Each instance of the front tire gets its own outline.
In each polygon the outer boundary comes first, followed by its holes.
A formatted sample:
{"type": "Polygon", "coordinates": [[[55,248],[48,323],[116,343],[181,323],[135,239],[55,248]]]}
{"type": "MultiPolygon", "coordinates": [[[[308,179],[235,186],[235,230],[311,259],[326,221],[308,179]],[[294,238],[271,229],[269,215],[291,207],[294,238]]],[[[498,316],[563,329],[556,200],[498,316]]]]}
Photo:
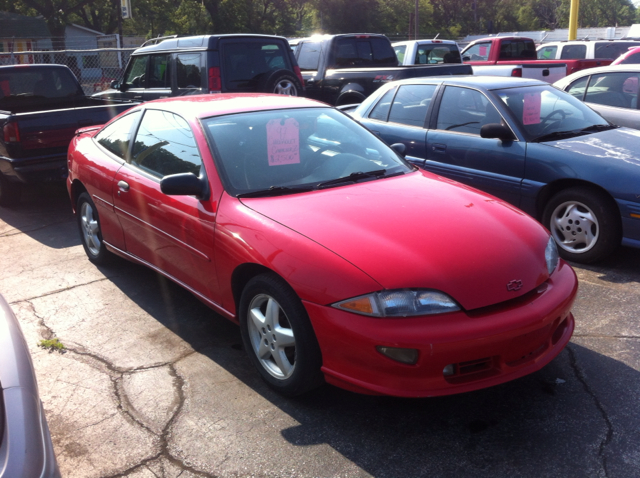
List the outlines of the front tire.
{"type": "Polygon", "coordinates": [[[240,302],[239,315],[243,344],[252,362],[268,385],[285,396],[297,396],[319,386],[324,382],[320,368],[322,364],[321,352],[310,321],[302,302],[288,284],[274,274],[262,274],[250,280],[243,291],[240,302]]]}
{"type": "Polygon", "coordinates": [[[543,223],[549,230],[557,243],[559,252],[564,259],[580,263],[589,263],[601,260],[612,253],[620,244],[621,236],[620,214],[613,200],[606,194],[599,190],[581,187],[562,190],[550,199],[544,210],[543,217],[543,223]]]}
{"type": "Polygon", "coordinates": [[[88,193],[84,192],[79,196],[77,204],[77,222],[83,246],[86,253],[90,261],[97,265],[105,265],[111,258],[111,253],[107,250],[102,238],[99,216],[96,207],[88,193]]]}

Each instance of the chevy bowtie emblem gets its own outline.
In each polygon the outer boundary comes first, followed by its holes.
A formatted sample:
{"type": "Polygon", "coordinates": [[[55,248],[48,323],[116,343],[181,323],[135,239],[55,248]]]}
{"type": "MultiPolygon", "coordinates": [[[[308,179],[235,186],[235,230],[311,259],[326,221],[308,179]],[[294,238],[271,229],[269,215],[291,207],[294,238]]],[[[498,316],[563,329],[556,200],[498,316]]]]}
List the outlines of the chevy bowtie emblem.
{"type": "Polygon", "coordinates": [[[516,291],[521,289],[523,285],[522,281],[520,280],[511,280],[507,285],[507,290],[510,291],[516,291]]]}

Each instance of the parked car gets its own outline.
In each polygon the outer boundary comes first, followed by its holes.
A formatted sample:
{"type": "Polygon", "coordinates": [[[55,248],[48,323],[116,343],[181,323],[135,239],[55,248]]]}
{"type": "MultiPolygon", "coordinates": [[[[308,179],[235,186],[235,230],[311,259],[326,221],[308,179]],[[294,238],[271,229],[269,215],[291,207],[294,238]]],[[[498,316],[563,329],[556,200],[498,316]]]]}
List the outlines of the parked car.
{"type": "Polygon", "coordinates": [[[333,105],[357,104],[362,101],[380,86],[388,82],[404,78],[430,76],[472,74],[470,66],[450,63],[444,64],[400,65],[389,40],[385,35],[367,34],[344,34],[342,35],[321,35],[303,39],[298,43],[295,54],[304,78],[306,96],[333,105]]]}
{"type": "Polygon", "coordinates": [[[84,126],[102,124],[137,103],[92,98],[85,96],[81,86],[76,78],[67,66],[51,64],[0,66],[0,127],[2,131],[0,138],[0,206],[12,205],[20,201],[22,184],[50,181],[65,181],[67,172],[66,151],[77,128],[84,126]]]}
{"type": "Polygon", "coordinates": [[[562,60],[579,59],[583,60],[602,59],[608,59],[613,60],[617,58],[631,47],[640,46],[640,41],[624,40],[574,40],[570,41],[550,42],[537,46],[537,59],[546,60],[560,59],[562,60]]]}
{"type": "Polygon", "coordinates": [[[151,40],[133,52],[126,67],[122,80],[113,82],[111,88],[93,95],[100,98],[122,98],[146,101],[168,97],[208,93],[235,92],[265,92],[297,96],[303,95],[302,79],[299,68],[286,38],[268,35],[246,34],[227,34],[184,37],[167,37],[151,40]]]}
{"type": "Polygon", "coordinates": [[[554,86],[565,91],[584,102],[609,121],[617,125],[640,129],[640,110],[638,110],[638,95],[640,72],[640,65],[619,65],[591,69],[573,74],[555,83],[554,86]]]}
{"type": "Polygon", "coordinates": [[[609,64],[612,60],[602,59],[567,59],[555,60],[550,58],[536,59],[536,48],[533,39],[522,37],[490,37],[477,40],[466,46],[461,53],[463,61],[473,66],[474,75],[490,75],[519,77],[542,80],[548,83],[552,83],[569,74],[588,68],[609,64]]]}
{"type": "Polygon", "coordinates": [[[43,407],[39,396],[36,378],[29,350],[17,319],[4,298],[0,294],[0,385],[2,393],[0,404],[0,411],[2,418],[0,422],[0,478],[61,478],[55,455],[43,407]]]}
{"type": "Polygon", "coordinates": [[[455,41],[434,39],[432,40],[415,40],[391,43],[397,58],[400,65],[432,64],[453,63],[462,63],[459,47],[455,41]]]}
{"type": "Polygon", "coordinates": [[[185,97],[146,103],[101,128],[81,130],[70,147],[68,187],[84,248],[91,262],[101,263],[113,253],[148,266],[185,287],[205,303],[240,326],[245,349],[265,382],[283,394],[296,395],[326,382],[354,391],[410,397],[452,394],[495,385],[538,370],[554,358],[568,342],[575,324],[570,309],[578,289],[574,272],[558,255],[554,241],[540,224],[500,200],[411,166],[379,139],[340,111],[310,99],[265,95],[222,95],[185,97]]]}
{"type": "Polygon", "coordinates": [[[640,64],[640,45],[635,47],[631,47],[624,53],[623,53],[612,62],[611,65],[626,64],[640,64]]]}
{"type": "Polygon", "coordinates": [[[509,202],[541,221],[557,240],[562,257],[578,262],[588,263],[604,258],[621,244],[640,248],[640,201],[637,184],[640,180],[640,131],[614,126],[577,99],[541,81],[486,76],[443,79],[414,79],[386,85],[351,113],[355,118],[388,143],[403,143],[413,163],[430,171],[483,190],[509,202]]]}

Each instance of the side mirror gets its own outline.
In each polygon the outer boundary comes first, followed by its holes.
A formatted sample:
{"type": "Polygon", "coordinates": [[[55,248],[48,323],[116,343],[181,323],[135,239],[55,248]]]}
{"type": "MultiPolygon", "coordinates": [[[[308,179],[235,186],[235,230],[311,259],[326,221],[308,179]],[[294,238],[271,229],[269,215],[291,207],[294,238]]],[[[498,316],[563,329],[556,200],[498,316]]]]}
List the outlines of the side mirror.
{"type": "Polygon", "coordinates": [[[167,195],[183,195],[194,196],[200,199],[208,200],[209,194],[209,190],[207,181],[194,175],[193,173],[181,173],[164,177],[159,184],[162,192],[167,195]]]}
{"type": "Polygon", "coordinates": [[[491,123],[482,126],[480,132],[480,136],[483,138],[495,139],[499,139],[503,141],[509,141],[515,139],[510,129],[502,124],[496,123],[491,123]]]}
{"type": "Polygon", "coordinates": [[[390,146],[390,148],[403,157],[405,156],[406,148],[406,146],[402,143],[395,143],[390,146]]]}

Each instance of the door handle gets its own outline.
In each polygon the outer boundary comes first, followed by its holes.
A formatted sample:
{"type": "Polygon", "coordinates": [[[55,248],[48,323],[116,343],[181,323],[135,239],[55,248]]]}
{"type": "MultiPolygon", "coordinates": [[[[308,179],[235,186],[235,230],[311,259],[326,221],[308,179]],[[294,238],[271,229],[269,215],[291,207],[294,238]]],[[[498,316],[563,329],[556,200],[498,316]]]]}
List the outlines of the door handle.
{"type": "Polygon", "coordinates": [[[128,192],[126,191],[128,191],[130,187],[128,183],[122,180],[120,180],[117,184],[120,191],[128,192]]]}
{"type": "Polygon", "coordinates": [[[436,153],[445,153],[447,148],[446,144],[432,144],[431,147],[432,151],[436,153]]]}

